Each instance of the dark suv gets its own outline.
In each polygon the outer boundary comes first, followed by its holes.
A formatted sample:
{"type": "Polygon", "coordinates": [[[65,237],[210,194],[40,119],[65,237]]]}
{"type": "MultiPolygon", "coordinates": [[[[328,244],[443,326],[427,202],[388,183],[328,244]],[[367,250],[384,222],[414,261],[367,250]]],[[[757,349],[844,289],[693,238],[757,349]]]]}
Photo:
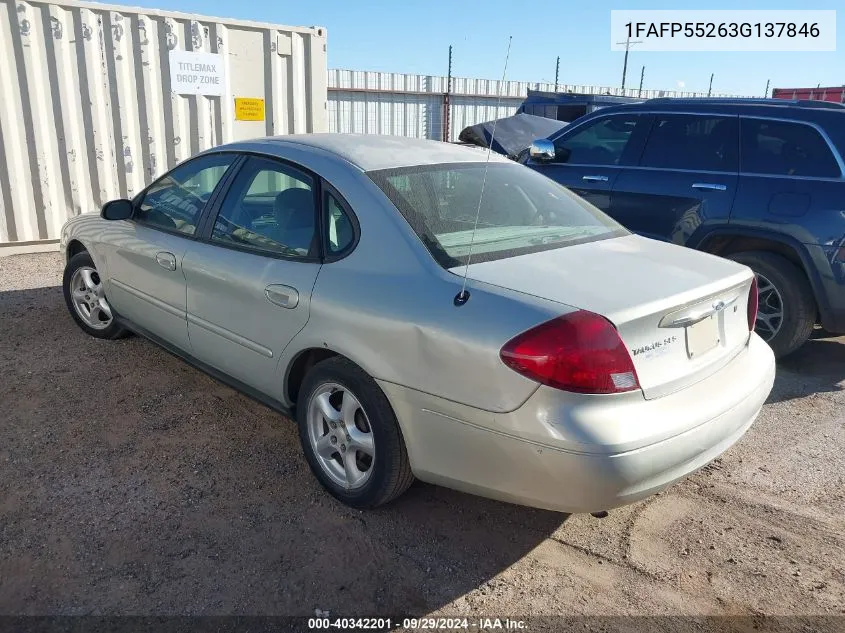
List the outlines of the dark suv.
{"type": "Polygon", "coordinates": [[[758,275],[760,308],[755,329],[781,357],[803,345],[817,322],[831,333],[845,333],[845,149],[845,107],[816,101],[693,99],[656,99],[637,104],[609,107],[580,118],[548,141],[536,141],[524,161],[531,167],[573,190],[636,233],[713,253],[749,265],[758,275]]]}

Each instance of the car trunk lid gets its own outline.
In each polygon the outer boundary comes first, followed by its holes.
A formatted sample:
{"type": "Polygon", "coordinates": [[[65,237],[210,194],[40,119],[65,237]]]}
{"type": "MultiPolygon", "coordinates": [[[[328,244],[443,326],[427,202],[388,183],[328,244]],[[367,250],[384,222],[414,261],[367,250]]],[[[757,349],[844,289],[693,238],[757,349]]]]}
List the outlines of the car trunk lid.
{"type": "MultiPolygon", "coordinates": [[[[707,377],[731,360],[746,344],[749,337],[747,303],[753,277],[750,269],[731,261],[689,249],[632,235],[601,240],[494,261],[470,264],[467,274],[468,278],[522,292],[602,315],[613,323],[630,353],[644,396],[650,399],[674,392],[707,377]]],[[[451,271],[462,275],[463,267],[451,271]]]]}

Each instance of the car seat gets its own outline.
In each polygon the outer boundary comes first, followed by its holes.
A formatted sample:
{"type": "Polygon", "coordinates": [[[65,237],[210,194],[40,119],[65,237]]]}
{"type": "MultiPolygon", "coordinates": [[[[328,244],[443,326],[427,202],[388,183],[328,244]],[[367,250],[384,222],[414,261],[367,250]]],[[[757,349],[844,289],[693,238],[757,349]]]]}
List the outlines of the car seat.
{"type": "Polygon", "coordinates": [[[310,251],[315,232],[314,196],[310,189],[300,188],[290,188],[277,194],[274,201],[274,214],[278,228],[277,239],[281,244],[298,251],[302,254],[306,254],[310,251]]]}

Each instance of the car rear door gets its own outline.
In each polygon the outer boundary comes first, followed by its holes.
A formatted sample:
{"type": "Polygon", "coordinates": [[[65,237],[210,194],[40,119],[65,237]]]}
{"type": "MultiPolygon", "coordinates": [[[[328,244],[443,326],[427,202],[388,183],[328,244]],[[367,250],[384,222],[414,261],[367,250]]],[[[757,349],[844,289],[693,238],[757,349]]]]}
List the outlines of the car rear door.
{"type": "Polygon", "coordinates": [[[712,223],[728,223],[738,180],[738,116],[718,114],[655,113],[639,163],[622,169],[613,186],[611,215],[628,229],[645,236],[684,245],[699,228],[712,223]]]}
{"type": "Polygon", "coordinates": [[[647,131],[649,116],[636,113],[618,113],[599,117],[568,128],[554,140],[555,156],[554,161],[544,162],[529,158],[526,164],[544,175],[565,186],[606,213],[611,213],[611,191],[622,166],[635,163],[641,149],[641,137],[647,131]]]}
{"type": "Polygon", "coordinates": [[[274,159],[250,156],[242,165],[202,231],[202,239],[190,244],[182,264],[187,282],[187,312],[188,330],[195,358],[276,399],[280,396],[276,369],[281,352],[308,321],[311,293],[321,266],[317,211],[320,207],[318,179],[306,171],[274,159]]]}
{"type": "MultiPolygon", "coordinates": [[[[740,175],[731,224],[741,231],[752,233],[774,230],[782,237],[789,237],[794,244],[801,244],[813,263],[807,267],[823,320],[829,314],[845,314],[845,268],[840,264],[845,245],[845,213],[843,207],[845,188],[841,158],[822,127],[804,121],[742,116],[740,120],[741,154],[740,175]]],[[[760,299],[757,323],[757,332],[768,341],[779,330],[791,307],[779,289],[756,270],[760,287],[760,299]]],[[[844,114],[833,118],[845,119],[844,114]]]]}
{"type": "Polygon", "coordinates": [[[181,164],[151,185],[137,198],[131,220],[110,223],[103,239],[109,276],[106,287],[109,302],[119,315],[152,334],[185,351],[190,350],[186,319],[186,284],[182,264],[184,254],[195,238],[200,218],[206,205],[212,200],[226,172],[238,157],[234,153],[204,155],[181,164]]]}

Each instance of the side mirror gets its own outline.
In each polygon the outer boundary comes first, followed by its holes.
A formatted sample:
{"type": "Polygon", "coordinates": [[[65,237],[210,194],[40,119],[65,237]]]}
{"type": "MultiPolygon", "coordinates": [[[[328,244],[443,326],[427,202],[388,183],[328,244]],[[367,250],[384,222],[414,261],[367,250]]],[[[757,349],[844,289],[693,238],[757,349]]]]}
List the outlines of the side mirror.
{"type": "Polygon", "coordinates": [[[529,149],[529,155],[532,160],[539,162],[549,162],[555,160],[555,151],[554,144],[547,139],[538,139],[533,141],[529,149]]]}
{"type": "Polygon", "coordinates": [[[127,199],[116,199],[108,202],[104,204],[101,210],[101,217],[108,220],[125,220],[131,218],[133,211],[133,207],[131,201],[127,199]]]}

